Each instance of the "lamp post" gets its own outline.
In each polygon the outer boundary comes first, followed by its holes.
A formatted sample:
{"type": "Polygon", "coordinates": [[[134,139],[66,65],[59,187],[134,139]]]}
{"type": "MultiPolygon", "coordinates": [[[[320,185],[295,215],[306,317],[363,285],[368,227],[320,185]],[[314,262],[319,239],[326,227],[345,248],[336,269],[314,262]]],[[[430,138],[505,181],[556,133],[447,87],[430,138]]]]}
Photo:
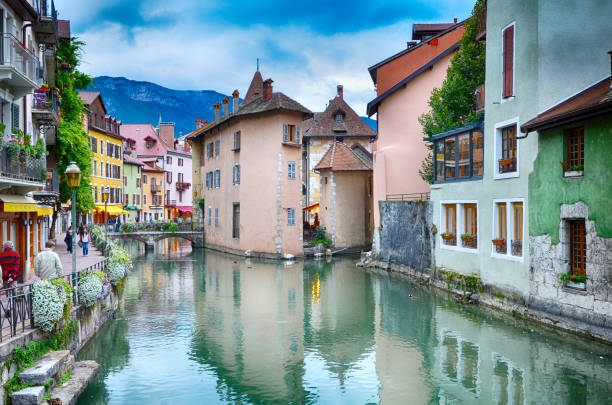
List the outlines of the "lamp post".
{"type": "Polygon", "coordinates": [[[108,223],[107,204],[110,193],[110,188],[108,187],[103,187],[102,192],[102,197],[103,201],[105,204],[105,225],[104,223],[105,231],[105,237],[108,241],[108,235],[107,237],[108,229],[108,223]]]}
{"type": "MultiPolygon", "coordinates": [[[[76,190],[80,184],[82,174],[79,168],[74,161],[66,168],[65,174],[68,187],[72,190],[72,197],[71,201],[72,207],[72,279],[73,287],[76,287],[76,239],[75,235],[76,225],[76,190]]],[[[74,288],[74,298],[76,303],[76,288],[74,288]]]]}

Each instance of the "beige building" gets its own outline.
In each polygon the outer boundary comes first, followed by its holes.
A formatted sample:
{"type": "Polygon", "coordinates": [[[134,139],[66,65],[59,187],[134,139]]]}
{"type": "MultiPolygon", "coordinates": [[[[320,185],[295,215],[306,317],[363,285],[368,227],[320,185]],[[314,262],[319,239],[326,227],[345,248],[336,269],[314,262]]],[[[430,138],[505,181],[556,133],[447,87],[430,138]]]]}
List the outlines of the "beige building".
{"type": "Polygon", "coordinates": [[[373,233],[372,201],[372,165],[371,154],[357,146],[353,149],[341,142],[334,142],[314,169],[320,174],[320,224],[325,228],[334,246],[338,248],[362,247],[367,245],[371,242],[373,233]]]}
{"type": "Polygon", "coordinates": [[[319,214],[320,207],[316,205],[320,200],[320,175],[315,170],[315,166],[320,162],[324,155],[335,142],[339,141],[351,146],[356,144],[361,145],[366,152],[371,152],[371,142],[376,138],[376,134],[343,99],[344,89],[342,85],[338,85],[336,97],[331,99],[323,112],[314,113],[313,117],[303,122],[304,130],[303,142],[305,151],[303,160],[304,200],[305,205],[308,209],[304,216],[304,220],[313,226],[315,219],[315,214],[319,214]]]}
{"type": "Polygon", "coordinates": [[[260,72],[256,72],[244,100],[240,105],[238,90],[234,91],[232,99],[232,113],[229,112],[229,98],[224,98],[222,111],[219,103],[215,103],[215,121],[191,133],[187,138],[193,145],[193,177],[196,200],[204,199],[204,213],[197,206],[195,210],[204,215],[205,239],[208,247],[241,254],[258,254],[277,257],[303,254],[301,210],[302,212],[302,180],[301,171],[302,155],[300,127],[303,121],[313,115],[309,110],[282,93],[274,93],[271,79],[263,81],[260,72]]]}

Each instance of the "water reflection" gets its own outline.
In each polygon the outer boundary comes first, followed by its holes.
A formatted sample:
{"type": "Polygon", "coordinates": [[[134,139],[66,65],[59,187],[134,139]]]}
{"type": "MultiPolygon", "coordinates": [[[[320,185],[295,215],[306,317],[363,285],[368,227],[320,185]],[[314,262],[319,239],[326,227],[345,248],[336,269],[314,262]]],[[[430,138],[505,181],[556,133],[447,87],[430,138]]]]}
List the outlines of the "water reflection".
{"type": "Polygon", "coordinates": [[[249,260],[209,251],[193,251],[183,241],[167,240],[152,255],[136,244],[130,247],[140,260],[126,283],[117,320],[110,322],[79,357],[96,359],[104,368],[97,381],[90,385],[79,404],[134,403],[180,403],[289,404],[327,403],[438,404],[473,403],[519,404],[536,403],[606,403],[612,395],[612,350],[607,346],[570,335],[544,331],[524,321],[494,316],[481,309],[456,305],[452,300],[414,285],[400,277],[381,272],[366,272],[355,267],[353,260],[281,263],[272,261],[249,260]]]}

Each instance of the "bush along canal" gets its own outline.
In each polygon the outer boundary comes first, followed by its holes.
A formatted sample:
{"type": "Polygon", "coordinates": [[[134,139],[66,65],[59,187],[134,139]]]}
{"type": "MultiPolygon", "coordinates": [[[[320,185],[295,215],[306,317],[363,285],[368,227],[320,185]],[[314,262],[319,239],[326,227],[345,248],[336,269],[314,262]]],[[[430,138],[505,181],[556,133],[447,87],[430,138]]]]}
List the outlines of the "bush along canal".
{"type": "Polygon", "coordinates": [[[156,252],[138,256],[125,284],[116,318],[106,324],[79,354],[79,360],[96,360],[102,369],[80,398],[79,404],[140,404],[145,403],[204,404],[465,404],[469,403],[498,404],[605,404],[612,398],[612,346],[538,325],[529,321],[495,314],[484,308],[457,303],[453,296],[416,285],[400,275],[357,268],[355,259],[282,262],[247,259],[207,250],[193,250],[185,243],[171,239],[157,244],[156,252]]]}

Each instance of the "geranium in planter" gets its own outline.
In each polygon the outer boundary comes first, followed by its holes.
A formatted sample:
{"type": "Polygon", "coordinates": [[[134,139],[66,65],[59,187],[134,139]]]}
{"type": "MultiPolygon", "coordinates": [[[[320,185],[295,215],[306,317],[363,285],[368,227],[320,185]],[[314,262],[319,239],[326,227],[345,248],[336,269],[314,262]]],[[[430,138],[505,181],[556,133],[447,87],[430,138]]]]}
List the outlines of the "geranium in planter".
{"type": "Polygon", "coordinates": [[[586,284],[587,278],[587,276],[585,276],[577,274],[573,274],[571,272],[567,273],[561,274],[559,278],[562,283],[565,284],[571,283],[586,284]]]}
{"type": "Polygon", "coordinates": [[[86,307],[90,307],[94,305],[96,301],[103,293],[103,289],[104,275],[100,276],[101,273],[97,272],[93,272],[88,274],[81,278],[78,284],[78,289],[79,299],[80,303],[86,307]]]}
{"type": "Polygon", "coordinates": [[[505,239],[501,238],[496,238],[492,240],[493,245],[497,246],[501,246],[505,244],[505,239]]]}
{"type": "Polygon", "coordinates": [[[447,233],[442,233],[441,236],[444,240],[450,240],[454,238],[454,234],[453,233],[445,232],[447,233]]]}
{"type": "Polygon", "coordinates": [[[466,242],[472,242],[474,239],[474,235],[467,233],[461,235],[461,239],[466,242]]]}

